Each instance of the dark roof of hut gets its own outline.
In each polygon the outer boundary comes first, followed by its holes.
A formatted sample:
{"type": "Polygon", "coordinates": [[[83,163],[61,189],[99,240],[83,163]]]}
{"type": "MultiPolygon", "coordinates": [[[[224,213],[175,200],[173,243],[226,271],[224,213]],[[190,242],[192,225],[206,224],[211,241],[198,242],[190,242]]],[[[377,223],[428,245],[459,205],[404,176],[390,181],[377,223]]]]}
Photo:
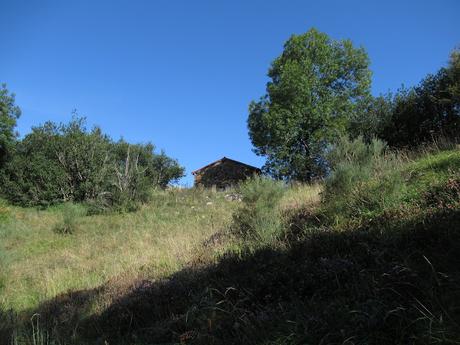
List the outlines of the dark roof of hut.
{"type": "Polygon", "coordinates": [[[260,169],[256,167],[237,161],[226,157],[224,155],[224,157],[220,159],[210,163],[196,170],[192,171],[193,176],[194,175],[207,168],[217,163],[221,163],[225,161],[227,161],[235,163],[245,167],[252,170],[259,171],[260,171],[260,169]]]}

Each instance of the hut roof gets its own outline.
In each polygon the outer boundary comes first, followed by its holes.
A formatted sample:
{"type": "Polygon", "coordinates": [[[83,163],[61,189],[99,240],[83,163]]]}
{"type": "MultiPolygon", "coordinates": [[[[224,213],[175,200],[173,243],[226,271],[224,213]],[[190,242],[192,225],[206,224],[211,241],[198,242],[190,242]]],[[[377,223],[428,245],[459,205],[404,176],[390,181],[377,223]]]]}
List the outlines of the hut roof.
{"type": "Polygon", "coordinates": [[[218,163],[223,163],[221,162],[227,161],[243,166],[249,169],[251,169],[255,171],[260,171],[260,169],[256,167],[237,161],[226,157],[224,155],[224,157],[220,159],[210,163],[196,170],[192,171],[193,176],[194,175],[218,163]]]}

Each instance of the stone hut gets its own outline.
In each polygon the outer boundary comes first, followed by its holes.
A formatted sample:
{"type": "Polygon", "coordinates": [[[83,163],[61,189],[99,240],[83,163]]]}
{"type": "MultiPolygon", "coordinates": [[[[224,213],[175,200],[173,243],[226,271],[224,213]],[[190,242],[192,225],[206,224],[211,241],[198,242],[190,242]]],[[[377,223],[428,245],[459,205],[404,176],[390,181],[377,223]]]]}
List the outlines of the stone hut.
{"type": "Polygon", "coordinates": [[[261,169],[224,157],[203,167],[192,172],[194,176],[194,182],[195,186],[211,187],[215,186],[220,189],[224,189],[250,177],[251,177],[255,174],[261,174],[261,169]]]}

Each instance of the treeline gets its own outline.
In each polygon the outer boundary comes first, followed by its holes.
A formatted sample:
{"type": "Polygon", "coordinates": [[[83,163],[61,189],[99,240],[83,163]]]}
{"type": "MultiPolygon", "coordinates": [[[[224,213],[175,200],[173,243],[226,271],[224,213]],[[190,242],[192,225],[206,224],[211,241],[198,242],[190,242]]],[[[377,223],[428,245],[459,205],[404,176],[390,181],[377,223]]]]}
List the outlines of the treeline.
{"type": "Polygon", "coordinates": [[[139,204],[147,201],[153,188],[164,188],[170,183],[177,181],[184,173],[184,168],[164,153],[155,153],[153,144],[131,144],[123,140],[114,141],[97,126],[90,130],[86,127],[85,119],[75,115],[68,124],[57,124],[49,121],[35,128],[20,141],[14,131],[16,120],[20,115],[20,110],[14,103],[14,96],[3,86],[0,95],[1,118],[0,139],[1,164],[0,169],[1,188],[0,192],[3,197],[15,204],[25,206],[46,206],[67,201],[86,203],[90,212],[98,213],[110,210],[124,211],[136,209],[139,204]]]}
{"type": "Polygon", "coordinates": [[[375,138],[383,141],[391,148],[413,148],[441,137],[454,141],[460,140],[460,50],[454,50],[451,54],[449,64],[436,73],[426,76],[418,85],[375,97],[371,95],[371,72],[369,68],[370,60],[364,48],[354,46],[350,40],[335,40],[315,29],[310,29],[307,33],[293,36],[285,43],[283,53],[271,63],[268,73],[270,79],[266,87],[266,93],[258,101],[250,103],[248,121],[249,134],[256,154],[266,157],[265,172],[276,178],[291,180],[309,181],[327,175],[331,167],[326,155],[336,146],[340,144],[340,138],[347,137],[353,140],[361,136],[368,144],[375,138]]]}
{"type": "Polygon", "coordinates": [[[390,93],[369,99],[364,108],[350,122],[350,133],[356,137],[360,135],[368,139],[374,137],[384,140],[389,146],[399,148],[408,148],[432,141],[440,137],[457,140],[460,136],[460,51],[454,50],[451,54],[448,66],[440,68],[437,73],[427,75],[418,85],[408,88],[403,87],[394,94],[390,93]]]}

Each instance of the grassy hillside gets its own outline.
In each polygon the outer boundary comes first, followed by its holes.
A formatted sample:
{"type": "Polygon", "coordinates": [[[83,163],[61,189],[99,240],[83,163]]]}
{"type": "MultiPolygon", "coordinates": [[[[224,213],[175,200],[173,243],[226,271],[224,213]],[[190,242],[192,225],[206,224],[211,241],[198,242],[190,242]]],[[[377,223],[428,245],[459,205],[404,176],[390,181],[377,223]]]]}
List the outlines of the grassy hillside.
{"type": "Polygon", "coordinates": [[[460,338],[460,150],[428,152],[413,159],[401,156],[387,157],[373,164],[372,169],[344,165],[338,188],[331,179],[324,185],[297,185],[286,188],[279,183],[263,180],[254,181],[241,186],[242,202],[226,200],[223,193],[197,190],[158,192],[152,203],[137,212],[126,215],[78,216],[74,233],[66,235],[56,233],[63,210],[58,208],[41,211],[1,206],[2,224],[0,228],[2,269],[1,306],[3,310],[3,336],[14,333],[13,341],[18,344],[396,344],[458,344],[460,338]]]}
{"type": "Polygon", "coordinates": [[[62,222],[63,214],[68,206],[60,206],[45,210],[27,209],[1,205],[2,220],[0,227],[0,250],[2,262],[0,306],[6,309],[12,308],[19,311],[36,307],[42,302],[66,291],[96,287],[110,279],[115,279],[121,275],[128,279],[140,277],[156,278],[163,277],[180,269],[195,256],[201,242],[224,227],[229,220],[235,204],[224,200],[224,194],[207,191],[182,190],[156,191],[152,202],[136,213],[85,216],[83,206],[73,205],[74,233],[65,235],[56,232],[62,222]]]}

